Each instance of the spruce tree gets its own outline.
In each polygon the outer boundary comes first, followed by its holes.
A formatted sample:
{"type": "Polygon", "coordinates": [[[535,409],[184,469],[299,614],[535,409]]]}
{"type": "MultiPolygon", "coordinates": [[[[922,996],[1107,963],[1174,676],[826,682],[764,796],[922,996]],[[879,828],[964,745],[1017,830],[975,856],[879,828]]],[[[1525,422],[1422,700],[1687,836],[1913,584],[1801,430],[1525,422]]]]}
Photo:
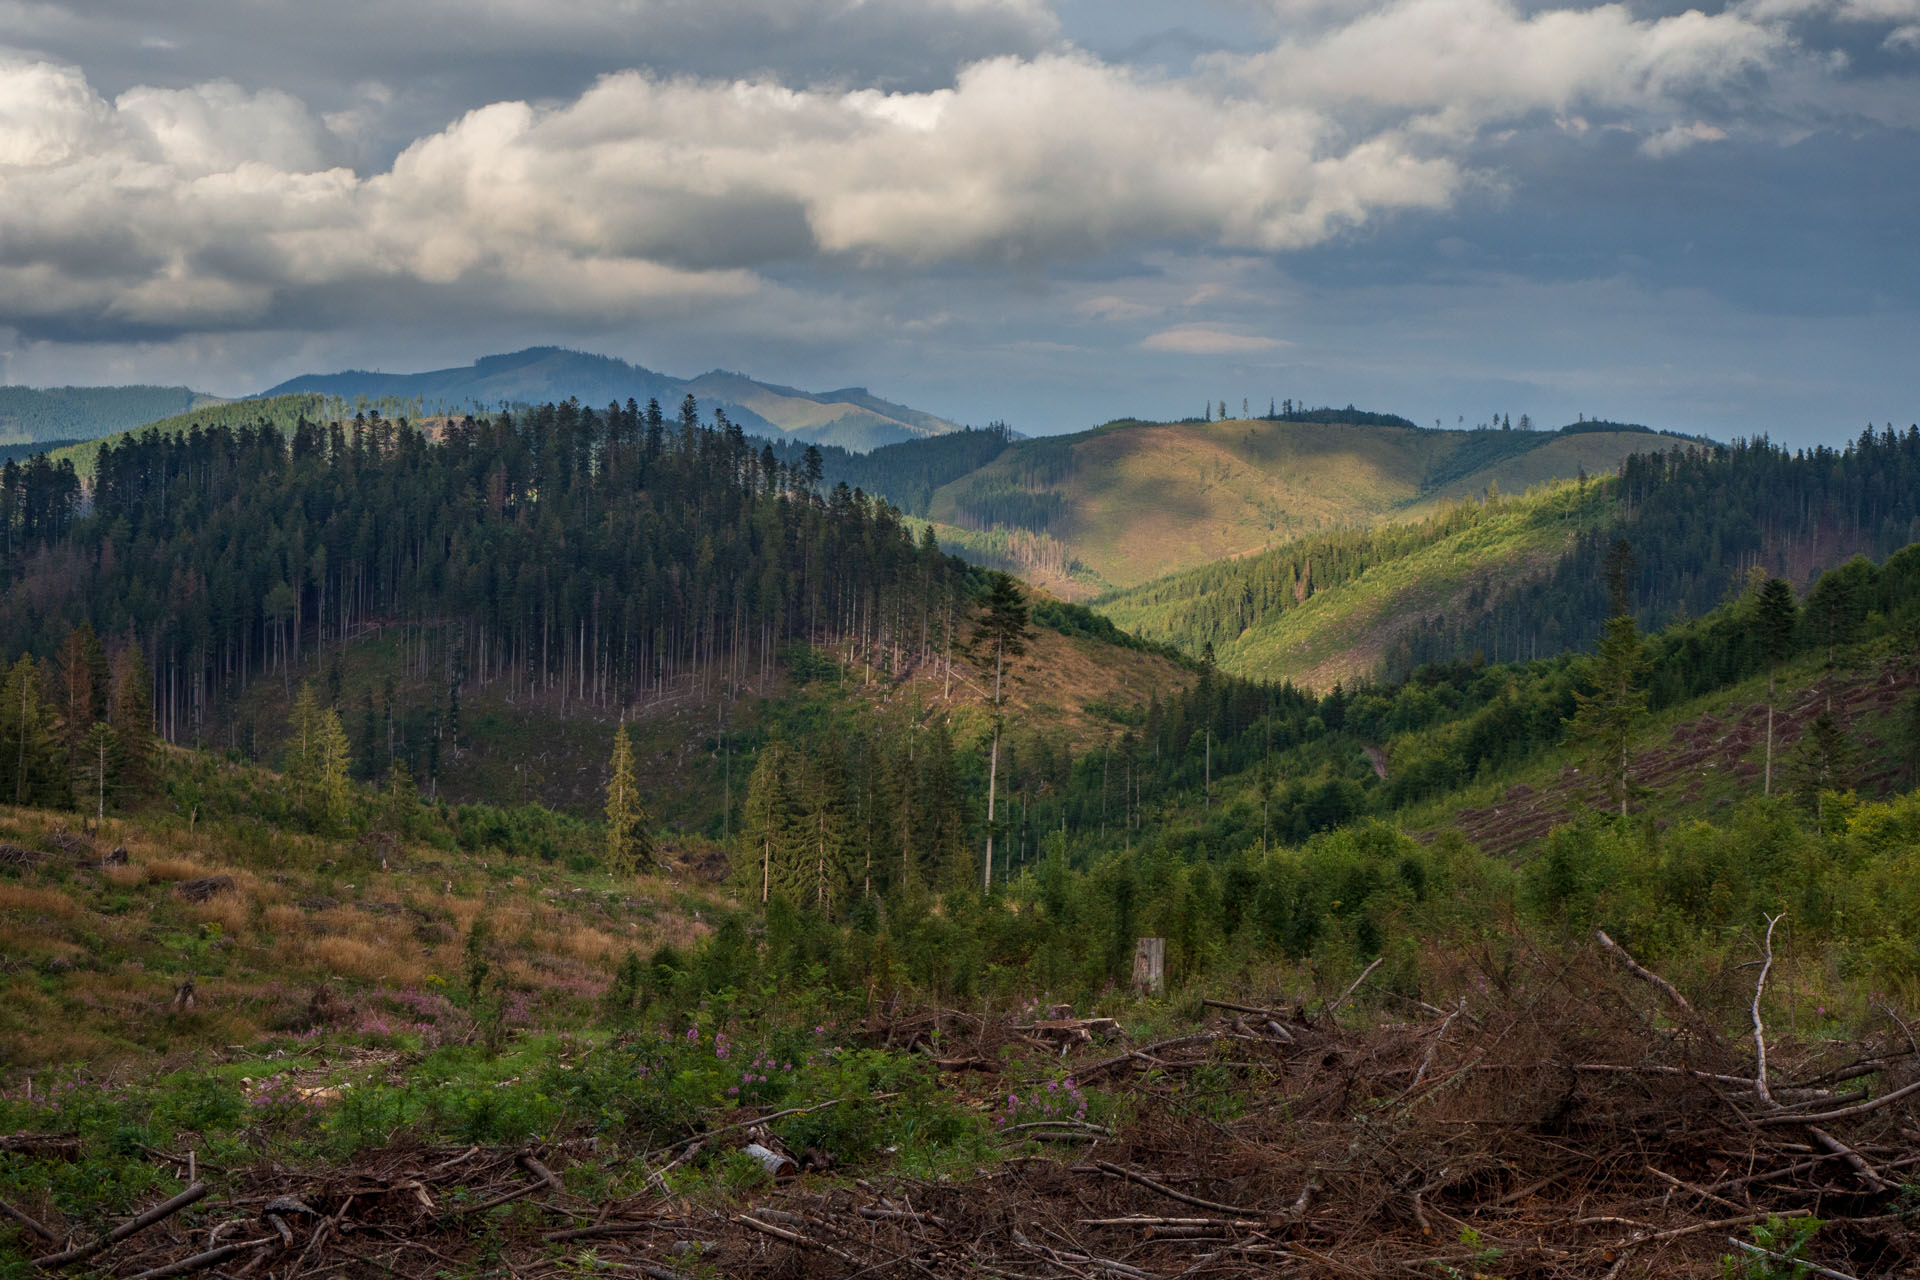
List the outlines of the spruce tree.
{"type": "Polygon", "coordinates": [[[83,787],[82,804],[91,801],[96,820],[103,818],[108,796],[119,791],[122,753],[119,738],[110,725],[96,721],[74,755],[77,775],[83,787]]]}
{"type": "Polygon", "coordinates": [[[1644,650],[1631,608],[1630,579],[1635,564],[1625,541],[1618,541],[1608,557],[1607,578],[1615,615],[1607,621],[1599,648],[1589,672],[1596,691],[1576,694],[1577,712],[1571,723],[1573,736],[1587,745],[1590,768],[1605,779],[1606,793],[1624,817],[1628,810],[1632,734],[1647,708],[1646,677],[1651,664],[1644,650]]]}
{"type": "Polygon", "coordinates": [[[112,685],[108,719],[119,745],[119,791],[123,801],[138,801],[152,795],[157,781],[159,743],[153,725],[151,694],[151,675],[139,644],[129,642],[120,651],[113,665],[112,685]]]}
{"type": "Polygon", "coordinates": [[[1775,677],[1777,665],[1791,655],[1798,613],[1791,585],[1780,578],[1767,578],[1755,591],[1750,622],[1755,641],[1767,668],[1769,680],[1763,794],[1771,795],[1775,677]]]}
{"type": "Polygon", "coordinates": [[[1858,753],[1848,735],[1829,709],[1816,716],[1802,736],[1795,753],[1793,795],[1800,807],[1813,817],[1817,830],[1826,831],[1826,796],[1831,793],[1851,791],[1858,765],[1858,753]]]}
{"type": "Polygon", "coordinates": [[[1003,716],[1004,675],[1011,660],[1024,654],[1030,633],[1028,603],[1017,581],[1004,572],[992,573],[988,593],[975,622],[969,648],[976,662],[992,669],[994,679],[992,696],[993,730],[990,760],[986,843],[982,882],[983,891],[991,891],[994,857],[997,779],[1003,716]]]}
{"type": "Polygon", "coordinates": [[[797,833],[800,898],[826,916],[833,913],[844,898],[851,876],[848,856],[853,843],[852,823],[847,804],[847,775],[839,751],[824,742],[808,759],[802,791],[800,821],[797,833]]]}
{"type": "Polygon", "coordinates": [[[315,727],[317,785],[322,807],[328,822],[336,828],[344,826],[352,812],[351,776],[352,761],[349,739],[336,712],[329,706],[320,712],[315,727]]]}
{"type": "Polygon", "coordinates": [[[786,883],[796,822],[791,786],[792,754],[783,740],[775,737],[762,749],[749,782],[736,858],[735,879],[744,891],[753,893],[764,907],[769,901],[776,883],[786,883]]]}
{"type": "Polygon", "coordinates": [[[606,857],[609,868],[616,874],[630,875],[653,863],[655,852],[647,829],[647,815],[638,793],[631,747],[624,720],[617,729],[610,762],[605,805],[606,857]]]}
{"type": "Polygon", "coordinates": [[[286,784],[297,802],[304,806],[312,806],[317,797],[321,770],[320,733],[321,712],[311,684],[303,682],[288,714],[288,739],[283,753],[282,774],[286,784]]]}
{"type": "Polygon", "coordinates": [[[72,802],[66,753],[59,739],[54,709],[43,696],[39,669],[30,657],[23,656],[9,669],[0,690],[0,797],[10,804],[43,807],[70,807],[72,802]]]}

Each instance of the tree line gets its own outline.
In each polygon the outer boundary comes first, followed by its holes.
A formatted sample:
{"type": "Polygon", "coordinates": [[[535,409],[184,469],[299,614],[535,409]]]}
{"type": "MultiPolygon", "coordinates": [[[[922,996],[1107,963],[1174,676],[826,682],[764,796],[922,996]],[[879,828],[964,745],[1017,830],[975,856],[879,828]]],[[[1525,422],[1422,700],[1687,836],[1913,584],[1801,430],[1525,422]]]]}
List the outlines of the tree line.
{"type": "Polygon", "coordinates": [[[812,644],[881,669],[897,670],[942,651],[970,570],[906,529],[895,507],[841,484],[826,488],[817,452],[786,463],[718,412],[705,420],[690,395],[670,418],[656,402],[592,409],[571,402],[442,424],[433,432],[371,412],[347,421],[298,420],[289,433],[269,422],[140,435],[101,446],[86,503],[70,469],[30,464],[0,497],[7,518],[0,642],[13,652],[50,653],[78,622],[139,647],[152,669],[151,697],[161,735],[176,743],[204,740],[219,706],[262,678],[292,686],[327,653],[382,629],[405,637],[410,672],[429,673],[456,697],[462,684],[505,684],[513,693],[611,709],[697,685],[765,683],[786,646],[812,644]]]}

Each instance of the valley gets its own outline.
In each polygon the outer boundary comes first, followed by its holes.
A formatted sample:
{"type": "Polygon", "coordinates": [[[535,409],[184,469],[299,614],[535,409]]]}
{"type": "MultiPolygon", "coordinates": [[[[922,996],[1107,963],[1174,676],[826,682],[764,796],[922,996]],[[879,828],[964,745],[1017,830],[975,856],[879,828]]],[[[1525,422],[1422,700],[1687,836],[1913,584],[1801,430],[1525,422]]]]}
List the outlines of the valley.
{"type": "Polygon", "coordinates": [[[1883,432],[1819,453],[1616,431],[1439,433],[1379,422],[1129,423],[1059,440],[960,430],[863,453],[752,437],[724,406],[589,408],[571,400],[476,417],[360,411],[311,389],[94,442],[84,467],[22,467],[0,600],[0,982],[0,1270],[95,1240],[105,1275],[381,1266],[402,1275],[987,1273],[1713,1275],[1748,1248],[1890,1274],[1913,1260],[1904,1204],[1920,840],[1919,433],[1883,432]],[[966,519],[1073,546],[1074,591],[953,556],[966,519]],[[191,1191],[149,1229],[108,1240],[116,1225],[191,1191]],[[1135,974],[1141,939],[1157,940],[1160,978],[1135,974]],[[1172,572],[1116,586],[1142,560],[1172,572]]]}

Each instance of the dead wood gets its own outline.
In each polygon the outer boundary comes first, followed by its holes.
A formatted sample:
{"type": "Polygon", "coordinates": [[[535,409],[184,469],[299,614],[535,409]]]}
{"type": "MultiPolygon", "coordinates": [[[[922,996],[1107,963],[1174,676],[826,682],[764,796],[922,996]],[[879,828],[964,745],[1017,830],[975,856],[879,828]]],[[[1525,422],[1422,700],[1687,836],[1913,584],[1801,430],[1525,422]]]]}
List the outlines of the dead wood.
{"type": "Polygon", "coordinates": [[[179,1194],[156,1206],[92,1242],[55,1254],[35,1259],[32,1265],[37,1269],[48,1270],[57,1269],[89,1259],[127,1238],[159,1222],[203,1198],[210,1191],[206,1183],[195,1183],[179,1194]]]}

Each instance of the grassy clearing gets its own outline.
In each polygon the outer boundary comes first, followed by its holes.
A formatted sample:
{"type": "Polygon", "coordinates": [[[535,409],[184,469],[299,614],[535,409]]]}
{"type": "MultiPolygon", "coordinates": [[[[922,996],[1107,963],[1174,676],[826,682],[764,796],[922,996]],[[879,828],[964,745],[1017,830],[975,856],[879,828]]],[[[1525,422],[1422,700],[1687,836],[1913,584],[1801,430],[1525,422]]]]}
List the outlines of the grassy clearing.
{"type": "Polygon", "coordinates": [[[927,512],[942,527],[958,527],[957,548],[1014,563],[1066,598],[1084,599],[1103,589],[1127,588],[1201,564],[1245,555],[1328,530],[1423,517],[1444,502],[1496,492],[1515,493],[1580,474],[1609,474],[1626,455],[1648,449],[1655,439],[1642,433],[1598,432],[1571,435],[1451,431],[1255,420],[1206,423],[1134,424],[1015,444],[985,466],[937,490],[927,512]]]}
{"type": "MultiPolygon", "coordinates": [[[[1490,506],[1470,526],[1365,569],[1357,578],[1316,591],[1301,604],[1248,628],[1215,649],[1222,668],[1249,678],[1290,681],[1304,688],[1324,689],[1373,675],[1392,641],[1436,613],[1453,613],[1548,571],[1576,536],[1601,524],[1612,510],[1604,488],[1564,483],[1490,506]]],[[[1098,608],[1120,626],[1150,639],[1167,639],[1176,633],[1172,618],[1189,609],[1209,590],[1203,573],[1153,583],[1103,600],[1098,608]]]]}

